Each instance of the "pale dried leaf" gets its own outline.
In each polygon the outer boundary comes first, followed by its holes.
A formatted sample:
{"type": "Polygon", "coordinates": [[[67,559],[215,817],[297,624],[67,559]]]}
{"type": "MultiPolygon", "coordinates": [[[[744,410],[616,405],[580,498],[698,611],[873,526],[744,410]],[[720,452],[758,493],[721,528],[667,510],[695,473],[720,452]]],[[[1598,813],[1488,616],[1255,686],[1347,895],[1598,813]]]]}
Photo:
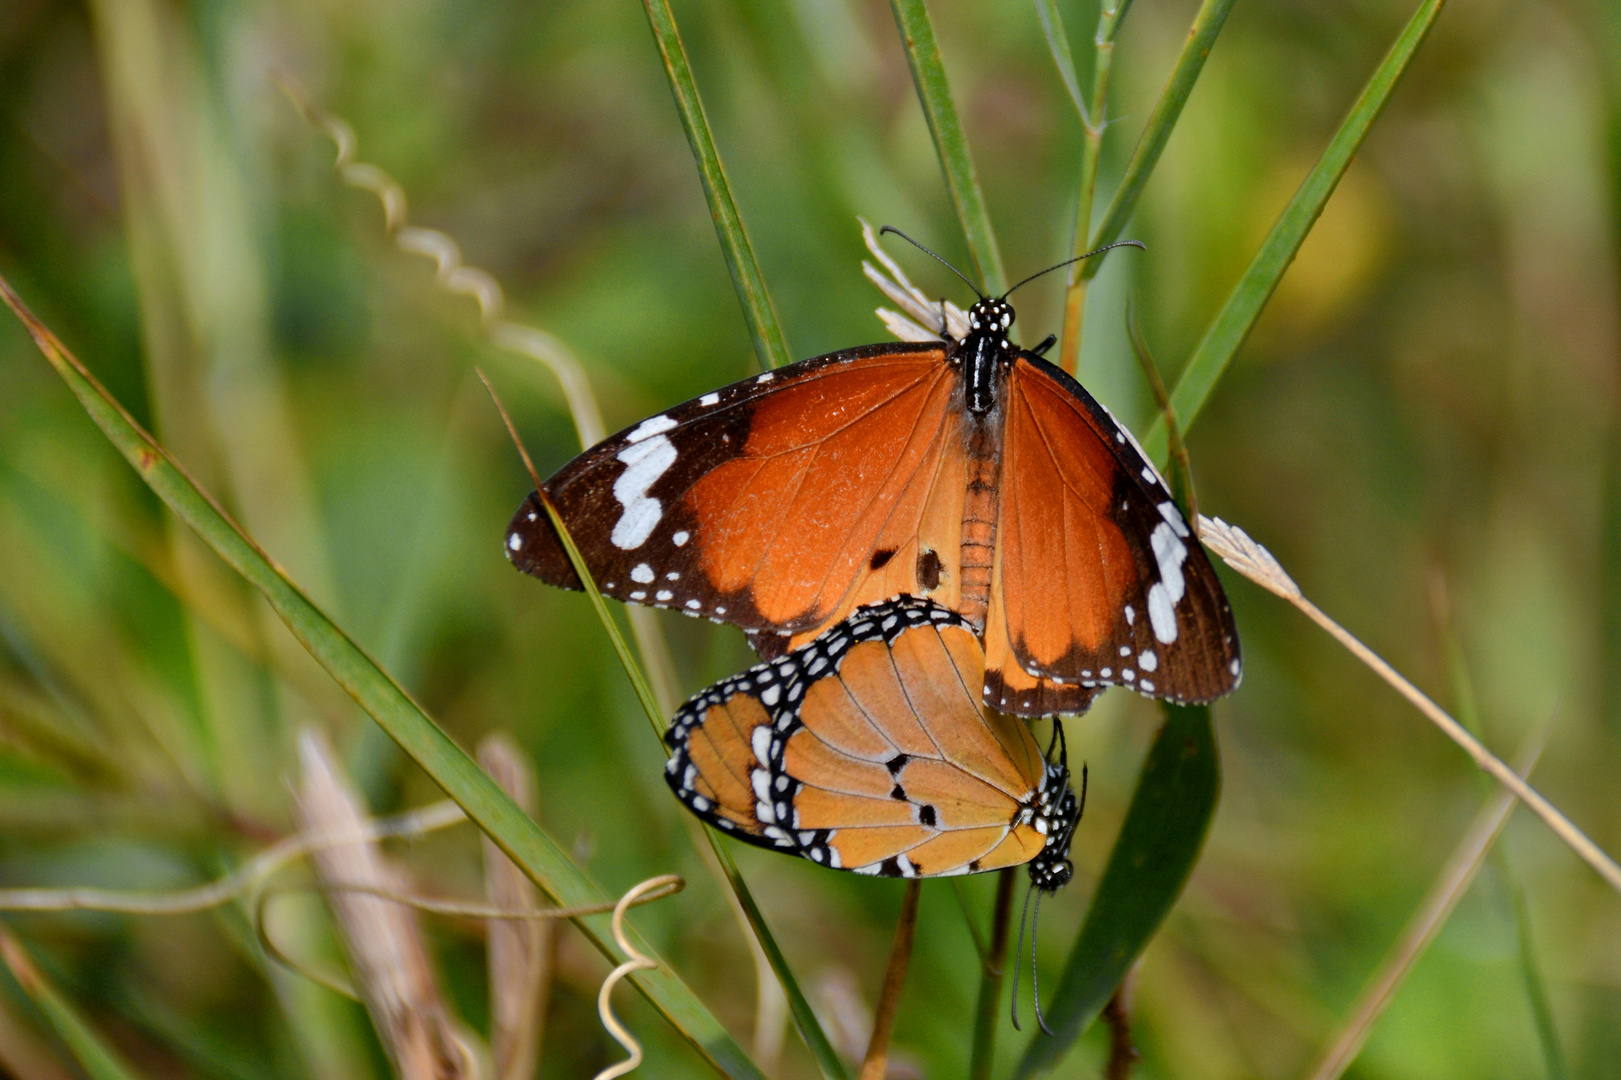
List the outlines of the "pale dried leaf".
{"type": "MultiPolygon", "coordinates": [[[[496,1080],[529,1080],[535,1075],[544,1028],[545,1005],[551,978],[551,949],[555,924],[550,920],[491,919],[487,923],[488,971],[490,992],[491,1044],[496,1080]]],[[[536,803],[532,770],[517,745],[502,733],[486,737],[478,747],[478,762],[505,792],[527,813],[534,815],[536,803]]],[[[538,908],[538,890],[488,837],[482,839],[487,897],[493,906],[514,910],[538,908]]]]}
{"type": "MultiPolygon", "coordinates": [[[[434,980],[416,919],[410,907],[378,897],[341,891],[345,885],[405,892],[405,884],[374,845],[357,840],[318,849],[312,857],[351,964],[355,981],[383,1044],[401,1080],[459,1080],[468,1075],[460,1042],[455,1035],[434,980]]],[[[357,797],[348,784],[323,737],[307,731],[299,738],[303,776],[296,807],[302,829],[329,835],[361,834],[366,820],[357,797]]]]}

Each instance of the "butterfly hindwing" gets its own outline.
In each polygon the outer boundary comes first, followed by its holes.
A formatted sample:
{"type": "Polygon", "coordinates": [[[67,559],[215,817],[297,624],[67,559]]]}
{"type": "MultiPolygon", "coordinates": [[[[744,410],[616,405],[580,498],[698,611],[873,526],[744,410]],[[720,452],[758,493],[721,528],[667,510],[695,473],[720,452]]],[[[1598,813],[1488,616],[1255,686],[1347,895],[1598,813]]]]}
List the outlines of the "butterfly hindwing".
{"type": "Polygon", "coordinates": [[[1088,689],[1109,685],[1128,686],[1146,694],[1185,702],[1208,701],[1233,689],[1242,675],[1237,636],[1220,583],[1165,485],[1128,432],[1071,377],[1039,358],[1025,352],[1016,359],[1008,383],[997,565],[993,576],[992,623],[1000,613],[1003,626],[987,626],[987,669],[1008,681],[1016,664],[1029,678],[1088,689]]]}
{"type": "MultiPolygon", "coordinates": [[[[904,592],[922,595],[955,575],[951,535],[960,523],[961,492],[937,480],[949,468],[955,380],[939,346],[879,345],[809,360],[702,396],[618,433],[571,462],[544,484],[604,595],[731,622],[759,635],[755,643],[766,656],[788,647],[768,641],[769,634],[815,633],[859,604],[904,592]]],[[[555,585],[578,589],[579,583],[539,502],[531,495],[508,526],[508,556],[518,567],[555,585]]]]}
{"type": "Polygon", "coordinates": [[[808,644],[698,694],[678,712],[667,738],[673,752],[665,777],[687,807],[731,836],[842,869],[889,876],[935,876],[982,871],[1027,862],[1042,851],[1046,841],[1034,822],[1034,808],[1052,783],[1052,772],[1022,721],[980,707],[984,654],[970,625],[942,605],[908,596],[859,609],[808,644]]]}

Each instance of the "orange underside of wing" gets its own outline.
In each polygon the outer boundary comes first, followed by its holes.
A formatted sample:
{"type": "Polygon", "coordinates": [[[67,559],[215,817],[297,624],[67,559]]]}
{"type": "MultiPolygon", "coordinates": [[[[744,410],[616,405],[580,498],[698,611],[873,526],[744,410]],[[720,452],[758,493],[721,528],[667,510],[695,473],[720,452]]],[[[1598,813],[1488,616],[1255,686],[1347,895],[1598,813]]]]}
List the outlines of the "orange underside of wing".
{"type": "Polygon", "coordinates": [[[1008,639],[1025,667],[1047,672],[1077,645],[1090,653],[1111,634],[1120,616],[1121,600],[1137,583],[1138,571],[1131,549],[1110,514],[1118,463],[1089,415],[1059,385],[1018,363],[1009,379],[998,556],[1001,601],[1008,639]]]}
{"type": "Polygon", "coordinates": [[[687,743],[688,755],[699,774],[693,790],[715,804],[715,811],[750,833],[758,834],[763,830],[754,812],[756,799],[750,782],[750,771],[757,763],[749,740],[754,727],[770,723],[770,717],[757,699],[741,695],[706,710],[701,726],[692,732],[687,743]]]}
{"type": "Polygon", "coordinates": [[[743,454],[704,475],[685,498],[702,530],[701,568],[722,594],[746,590],[756,609],[768,622],[805,631],[803,641],[856,606],[903,592],[924,595],[916,577],[921,545],[936,545],[940,558],[955,566],[957,546],[950,541],[960,522],[962,483],[951,483],[951,470],[961,471],[960,454],[949,454],[957,419],[949,404],[956,380],[938,348],[873,358],[831,368],[784,393],[767,396],[755,410],[743,454]],[[894,551],[874,567],[874,553],[894,551]],[[958,520],[952,522],[951,501],[955,500],[958,520]]]}
{"type": "Polygon", "coordinates": [[[1021,825],[1016,828],[995,848],[980,860],[980,870],[990,870],[1027,863],[1043,850],[1046,842],[1045,838],[1030,825],[1021,825]]]}
{"type": "Polygon", "coordinates": [[[1025,826],[1009,831],[1020,805],[1038,786],[1045,766],[1040,751],[1022,721],[982,710],[978,700],[984,657],[972,633],[961,627],[924,627],[904,632],[890,647],[875,641],[854,645],[845,655],[838,673],[812,685],[799,709],[803,728],[790,738],[784,757],[785,770],[802,784],[795,799],[796,828],[832,830],[831,842],[846,868],[866,866],[904,853],[924,875],[959,872],[993,857],[999,866],[1025,861],[1041,850],[1043,840],[1025,826]]]}

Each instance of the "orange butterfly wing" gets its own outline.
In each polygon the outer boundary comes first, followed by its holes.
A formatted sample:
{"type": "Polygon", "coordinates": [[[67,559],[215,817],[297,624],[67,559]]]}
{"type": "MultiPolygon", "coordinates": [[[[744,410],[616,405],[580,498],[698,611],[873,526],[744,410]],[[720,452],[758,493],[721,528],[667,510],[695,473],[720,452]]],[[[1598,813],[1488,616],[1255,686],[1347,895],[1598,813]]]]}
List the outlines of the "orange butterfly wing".
{"type": "MultiPolygon", "coordinates": [[[[1068,375],[1026,352],[1016,359],[1007,386],[1000,520],[986,641],[987,691],[1007,685],[1036,698],[1057,693],[1080,696],[1109,685],[1126,686],[1157,697],[1186,702],[1207,701],[1233,690],[1242,674],[1236,631],[1218,579],[1162,481],[1124,429],[1068,375]]],[[[1006,708],[1033,716],[1021,699],[1010,697],[1006,708]]]]}
{"type": "Polygon", "coordinates": [[[807,646],[723,682],[694,698],[679,711],[667,738],[674,751],[665,775],[682,802],[724,832],[838,868],[888,876],[936,876],[976,872],[1027,862],[1042,852],[1047,841],[1033,821],[1036,805],[1045,792],[1056,806],[1066,792],[1046,793],[1054,777],[1023,722],[979,705],[984,653],[969,624],[938,604],[904,598],[860,609],[807,646]]]}
{"type": "MultiPolygon", "coordinates": [[[[952,596],[962,501],[961,456],[951,452],[961,411],[951,405],[957,382],[940,346],[868,346],[803,362],[705,395],[617,434],[573,460],[544,485],[605,595],[736,623],[753,634],[762,655],[779,655],[790,644],[760,631],[809,639],[859,605],[901,593],[952,596]]],[[[557,586],[580,587],[546,516],[532,495],[508,527],[508,555],[516,566],[557,586]]]]}

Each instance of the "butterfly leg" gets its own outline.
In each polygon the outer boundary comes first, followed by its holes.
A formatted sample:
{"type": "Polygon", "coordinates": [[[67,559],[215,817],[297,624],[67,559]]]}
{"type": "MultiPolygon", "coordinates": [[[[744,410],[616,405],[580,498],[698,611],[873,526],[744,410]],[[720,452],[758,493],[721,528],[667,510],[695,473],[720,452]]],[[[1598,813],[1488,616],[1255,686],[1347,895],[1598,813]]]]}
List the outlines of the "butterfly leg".
{"type": "Polygon", "coordinates": [[[1055,334],[1050,334],[1030,351],[1037,355],[1043,355],[1058,341],[1055,334]]]}

